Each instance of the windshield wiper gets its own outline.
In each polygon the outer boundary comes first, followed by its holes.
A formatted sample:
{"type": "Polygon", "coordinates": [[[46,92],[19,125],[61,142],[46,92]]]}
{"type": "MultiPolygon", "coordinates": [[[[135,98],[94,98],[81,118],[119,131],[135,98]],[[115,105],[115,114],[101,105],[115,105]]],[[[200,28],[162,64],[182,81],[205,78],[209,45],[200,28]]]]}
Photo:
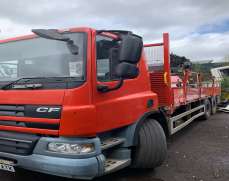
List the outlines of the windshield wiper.
{"type": "Polygon", "coordinates": [[[37,89],[43,87],[43,85],[41,84],[21,84],[17,85],[13,85],[12,88],[13,89],[37,89]]]}
{"type": "Polygon", "coordinates": [[[43,79],[43,76],[42,78],[40,77],[34,78],[36,77],[32,78],[34,77],[27,78],[23,77],[24,78],[20,78],[14,81],[8,83],[1,87],[2,90],[15,89],[35,89],[43,87],[43,85],[41,84],[28,83],[24,84],[14,85],[17,83],[22,80],[26,80],[29,79],[27,80],[36,79],[43,79]]]}
{"type": "Polygon", "coordinates": [[[16,80],[10,82],[2,86],[0,89],[4,90],[15,89],[37,89],[43,87],[43,84],[39,83],[28,83],[32,80],[47,80],[58,81],[59,83],[60,79],[62,82],[64,78],[65,82],[67,78],[70,81],[75,81],[79,82],[80,81],[85,81],[83,80],[78,80],[78,78],[76,77],[67,76],[63,76],[61,77],[23,77],[16,80]],[[21,81],[22,80],[27,80],[22,83],[18,84],[17,83],[21,81]],[[16,83],[18,85],[15,85],[16,83]]]}

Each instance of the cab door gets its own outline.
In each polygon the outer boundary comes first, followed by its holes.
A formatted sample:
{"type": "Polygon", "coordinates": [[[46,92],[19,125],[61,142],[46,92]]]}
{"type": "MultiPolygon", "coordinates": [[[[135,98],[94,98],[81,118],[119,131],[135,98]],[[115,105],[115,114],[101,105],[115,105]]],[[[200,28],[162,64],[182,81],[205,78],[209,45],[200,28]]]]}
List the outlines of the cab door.
{"type": "MultiPolygon", "coordinates": [[[[149,78],[148,74],[146,70],[144,62],[140,61],[139,65],[139,69],[142,70],[138,77],[131,79],[125,79],[123,85],[119,89],[107,92],[101,92],[96,89],[93,91],[94,93],[93,97],[96,108],[97,121],[98,125],[98,132],[106,131],[126,125],[130,124],[139,119],[147,110],[147,101],[152,96],[152,92],[150,91],[149,78]]],[[[110,87],[116,86],[118,79],[115,74],[115,67],[119,64],[118,55],[118,46],[119,42],[115,41],[112,38],[99,35],[97,35],[96,42],[95,73],[95,81],[94,87],[100,84],[107,85],[110,87]]]]}

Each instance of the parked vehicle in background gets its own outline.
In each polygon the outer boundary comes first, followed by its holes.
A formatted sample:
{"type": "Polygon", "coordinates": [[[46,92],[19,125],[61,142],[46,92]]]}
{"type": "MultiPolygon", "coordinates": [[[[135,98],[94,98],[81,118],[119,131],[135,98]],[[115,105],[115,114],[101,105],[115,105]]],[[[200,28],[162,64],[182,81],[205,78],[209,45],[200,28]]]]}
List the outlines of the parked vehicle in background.
{"type": "Polygon", "coordinates": [[[14,172],[16,167],[21,167],[26,169],[54,175],[73,178],[90,179],[116,171],[128,166],[136,168],[153,168],[161,165],[166,157],[167,148],[166,143],[166,136],[174,134],[197,118],[208,119],[210,115],[215,113],[220,94],[220,85],[213,80],[209,82],[203,82],[200,74],[191,71],[190,64],[183,64],[183,75],[172,75],[170,65],[169,37],[167,33],[163,34],[163,42],[143,45],[143,39],[129,31],[111,30],[97,30],[90,28],[73,28],[63,31],[38,29],[33,30],[34,34],[0,41],[0,64],[14,64],[7,73],[1,74],[0,107],[0,169],[14,172]]]}
{"type": "Polygon", "coordinates": [[[229,66],[222,66],[224,67],[219,67],[211,69],[211,73],[213,77],[220,82],[221,82],[222,88],[222,96],[221,94],[222,104],[220,106],[222,107],[223,105],[223,111],[227,105],[229,101],[229,66]]]}
{"type": "Polygon", "coordinates": [[[222,66],[224,67],[219,67],[211,69],[211,73],[213,77],[214,76],[216,80],[222,81],[224,78],[225,77],[229,77],[229,66],[222,66]]]}

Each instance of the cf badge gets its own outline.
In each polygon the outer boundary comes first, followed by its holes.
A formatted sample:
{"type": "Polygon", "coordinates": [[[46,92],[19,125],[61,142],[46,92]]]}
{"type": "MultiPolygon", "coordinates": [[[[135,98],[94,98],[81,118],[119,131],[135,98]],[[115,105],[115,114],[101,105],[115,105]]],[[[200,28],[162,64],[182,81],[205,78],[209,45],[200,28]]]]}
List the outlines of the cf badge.
{"type": "Polygon", "coordinates": [[[36,112],[43,113],[59,112],[60,110],[60,108],[58,107],[38,107],[36,110],[36,112]]]}

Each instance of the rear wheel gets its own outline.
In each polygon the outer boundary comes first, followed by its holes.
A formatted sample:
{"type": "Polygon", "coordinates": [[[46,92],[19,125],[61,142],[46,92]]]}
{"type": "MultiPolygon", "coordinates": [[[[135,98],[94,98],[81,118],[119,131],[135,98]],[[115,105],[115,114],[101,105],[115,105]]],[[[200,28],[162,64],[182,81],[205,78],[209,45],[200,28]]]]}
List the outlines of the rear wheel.
{"type": "Polygon", "coordinates": [[[209,100],[207,99],[205,99],[204,102],[205,111],[203,116],[201,118],[204,120],[208,120],[211,114],[211,104],[209,100]]]}
{"type": "Polygon", "coordinates": [[[212,115],[216,114],[217,110],[217,105],[216,98],[214,97],[212,97],[211,106],[211,113],[212,115]]]}
{"type": "Polygon", "coordinates": [[[138,143],[137,147],[133,151],[132,167],[137,168],[154,168],[162,164],[165,159],[167,154],[167,150],[166,137],[162,127],[161,126],[156,120],[151,119],[145,121],[140,129],[139,133],[138,134],[138,143]]]}

